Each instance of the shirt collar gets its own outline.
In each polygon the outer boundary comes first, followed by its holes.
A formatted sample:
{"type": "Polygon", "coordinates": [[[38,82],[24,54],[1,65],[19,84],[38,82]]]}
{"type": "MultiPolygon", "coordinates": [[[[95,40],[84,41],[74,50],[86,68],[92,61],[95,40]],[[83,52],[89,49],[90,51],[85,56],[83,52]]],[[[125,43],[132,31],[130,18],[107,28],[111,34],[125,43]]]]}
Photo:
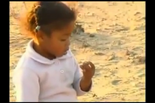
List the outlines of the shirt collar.
{"type": "Polygon", "coordinates": [[[62,60],[72,57],[72,54],[70,49],[66,52],[68,53],[60,57],[55,58],[57,59],[50,60],[42,56],[35,51],[32,46],[33,44],[33,40],[31,40],[28,44],[26,50],[26,54],[28,55],[34,60],[40,63],[45,64],[52,64],[57,60],[62,60]]]}

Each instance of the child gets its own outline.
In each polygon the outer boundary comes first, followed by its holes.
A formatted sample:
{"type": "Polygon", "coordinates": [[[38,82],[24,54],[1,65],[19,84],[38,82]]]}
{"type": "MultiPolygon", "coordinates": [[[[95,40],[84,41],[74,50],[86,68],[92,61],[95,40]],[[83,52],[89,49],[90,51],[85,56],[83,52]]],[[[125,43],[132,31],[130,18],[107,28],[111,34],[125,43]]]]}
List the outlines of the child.
{"type": "Polygon", "coordinates": [[[41,1],[34,4],[34,5],[27,15],[25,21],[22,20],[23,26],[20,27],[25,27],[25,30],[29,31],[29,34],[34,38],[28,44],[26,51],[21,58],[14,72],[13,81],[15,86],[16,94],[16,102],[44,102],[65,101],[78,101],[76,97],[82,95],[90,90],[92,85],[92,78],[94,74],[95,70],[94,64],[90,62],[86,62],[79,67],[75,60],[74,56],[69,48],[69,38],[74,27],[76,16],[74,10],[71,10],[68,6],[61,2],[45,2],[41,1]],[[82,68],[82,73],[81,71],[82,68]]]}

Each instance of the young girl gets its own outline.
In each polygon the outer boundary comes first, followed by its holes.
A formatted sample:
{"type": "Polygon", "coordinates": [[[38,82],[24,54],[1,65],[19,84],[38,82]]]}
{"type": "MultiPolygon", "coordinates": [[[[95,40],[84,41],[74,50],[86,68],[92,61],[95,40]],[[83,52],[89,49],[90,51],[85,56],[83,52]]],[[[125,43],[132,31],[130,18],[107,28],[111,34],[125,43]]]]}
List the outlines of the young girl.
{"type": "Polygon", "coordinates": [[[29,33],[33,38],[28,44],[25,52],[21,58],[15,70],[14,74],[13,81],[15,85],[16,95],[16,102],[43,102],[66,101],[78,101],[76,97],[82,95],[90,90],[92,85],[92,78],[94,74],[95,70],[94,64],[90,62],[86,62],[79,67],[69,47],[70,43],[69,39],[74,27],[76,16],[75,12],[68,7],[68,6],[61,2],[45,2],[41,1],[34,4],[33,6],[26,16],[26,20],[21,22],[23,22],[23,26],[29,33]]]}

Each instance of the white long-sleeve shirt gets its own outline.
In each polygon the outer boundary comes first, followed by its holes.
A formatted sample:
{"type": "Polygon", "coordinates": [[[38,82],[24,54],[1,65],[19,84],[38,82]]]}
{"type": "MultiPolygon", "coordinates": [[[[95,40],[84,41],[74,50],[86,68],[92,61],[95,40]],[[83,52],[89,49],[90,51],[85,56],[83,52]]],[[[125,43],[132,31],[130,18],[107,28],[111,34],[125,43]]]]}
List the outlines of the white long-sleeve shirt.
{"type": "Polygon", "coordinates": [[[87,92],[82,91],[80,87],[80,81],[83,75],[80,68],[77,63],[73,55],[69,49],[67,53],[67,54],[61,57],[57,58],[53,60],[49,60],[35,52],[32,46],[33,41],[30,41],[27,46],[26,51],[21,58],[18,63],[17,67],[16,67],[14,72],[13,81],[15,86],[16,96],[16,101],[19,102],[45,102],[68,101],[66,102],[73,101],[78,101],[76,96],[80,96],[86,93],[87,92]]]}

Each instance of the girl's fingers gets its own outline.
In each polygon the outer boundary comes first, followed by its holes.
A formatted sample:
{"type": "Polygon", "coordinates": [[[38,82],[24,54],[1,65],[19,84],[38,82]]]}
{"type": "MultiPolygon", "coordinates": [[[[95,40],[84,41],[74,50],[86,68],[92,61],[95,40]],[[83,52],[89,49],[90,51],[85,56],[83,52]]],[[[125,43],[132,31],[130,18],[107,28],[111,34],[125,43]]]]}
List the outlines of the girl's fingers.
{"type": "Polygon", "coordinates": [[[92,69],[95,69],[95,67],[93,63],[91,62],[84,62],[81,66],[80,64],[81,69],[85,71],[92,69]]]}
{"type": "Polygon", "coordinates": [[[95,69],[95,65],[91,62],[89,62],[89,66],[90,65],[92,69],[95,69]]]}

